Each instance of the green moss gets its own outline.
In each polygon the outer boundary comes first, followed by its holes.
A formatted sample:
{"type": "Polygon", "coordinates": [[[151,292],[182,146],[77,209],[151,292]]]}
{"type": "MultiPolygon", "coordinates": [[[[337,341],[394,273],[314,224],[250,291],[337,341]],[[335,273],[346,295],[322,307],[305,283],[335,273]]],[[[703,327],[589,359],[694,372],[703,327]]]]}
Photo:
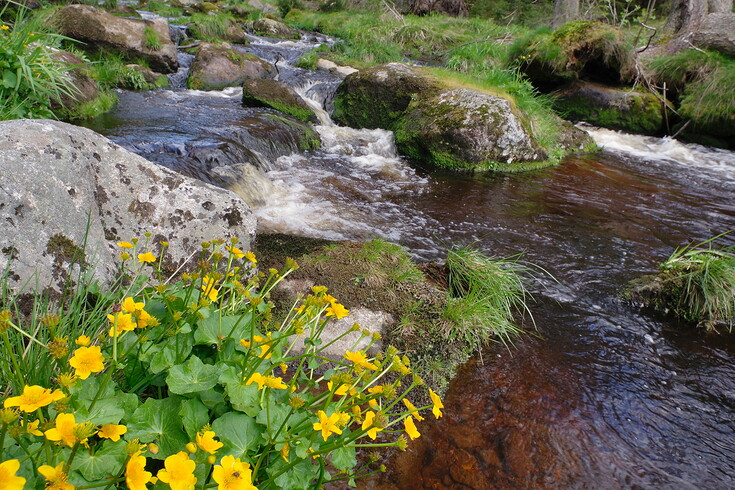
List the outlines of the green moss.
{"type": "Polygon", "coordinates": [[[313,111],[272,98],[259,96],[244,92],[242,99],[244,105],[253,107],[269,107],[295,118],[296,119],[307,123],[315,117],[313,111]]]}
{"type": "Polygon", "coordinates": [[[63,115],[64,119],[71,120],[82,120],[96,117],[111,110],[118,103],[118,97],[116,93],[111,91],[106,91],[101,93],[98,97],[91,101],[85,102],[74,109],[71,113],[63,115]]]}
{"type": "Polygon", "coordinates": [[[150,27],[146,26],[144,30],[144,43],[146,48],[155,51],[160,50],[162,45],[158,32],[150,27]]]}
{"type": "Polygon", "coordinates": [[[158,88],[167,88],[169,85],[170,81],[168,77],[164,75],[162,75],[157,77],[154,83],[154,85],[158,88]]]}
{"type": "Polygon", "coordinates": [[[54,257],[54,263],[59,266],[65,263],[72,264],[87,265],[87,259],[84,249],[79,247],[69,238],[62,234],[55,234],[47,242],[46,252],[54,257]]]}
{"type": "Polygon", "coordinates": [[[663,123],[662,105],[653,95],[631,94],[626,100],[625,106],[610,104],[605,107],[599,106],[586,97],[576,95],[558,99],[554,107],[567,119],[575,121],[585,121],[597,126],[642,134],[656,134],[661,131],[663,123]]]}
{"type": "Polygon", "coordinates": [[[321,145],[321,141],[317,132],[310,126],[286,117],[275,114],[264,114],[264,117],[278,124],[286,125],[296,129],[303,134],[301,135],[299,142],[299,148],[304,151],[313,150],[318,149],[321,145]]]}

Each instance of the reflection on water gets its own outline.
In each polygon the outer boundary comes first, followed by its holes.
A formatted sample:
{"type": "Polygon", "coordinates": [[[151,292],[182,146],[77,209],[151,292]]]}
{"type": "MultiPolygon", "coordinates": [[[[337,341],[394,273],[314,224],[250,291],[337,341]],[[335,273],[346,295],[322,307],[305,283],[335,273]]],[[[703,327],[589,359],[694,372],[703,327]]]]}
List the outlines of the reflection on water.
{"type": "MultiPolygon", "coordinates": [[[[489,253],[502,256],[524,252],[524,258],[550,272],[554,279],[543,277],[533,287],[537,301],[530,305],[538,327],[538,335],[521,338],[510,352],[499,346],[488,347],[481,359],[465,366],[450,388],[445,418],[419,427],[423,435],[402,458],[393,475],[397,488],[478,488],[538,487],[616,488],[623,487],[726,488],[735,486],[735,345],[731,339],[706,337],[676,324],[640,315],[615,299],[625,282],[652,271],[675,247],[735,228],[735,157],[732,153],[644,137],[630,137],[602,130],[591,130],[606,153],[568,158],[558,167],[526,174],[475,176],[423,172],[396,157],[389,133],[378,131],[356,131],[324,124],[319,128],[325,148],[305,155],[290,155],[268,163],[267,172],[243,170],[233,188],[254,198],[260,231],[284,231],[336,239],[364,239],[378,235],[405,245],[420,259],[440,258],[448,245],[475,243],[489,253]]],[[[175,169],[190,148],[215,143],[221,129],[246,117],[237,92],[163,91],[147,95],[121,94],[121,106],[97,128],[121,144],[175,169]]],[[[294,71],[284,77],[313,88],[315,81],[294,71]]]]}

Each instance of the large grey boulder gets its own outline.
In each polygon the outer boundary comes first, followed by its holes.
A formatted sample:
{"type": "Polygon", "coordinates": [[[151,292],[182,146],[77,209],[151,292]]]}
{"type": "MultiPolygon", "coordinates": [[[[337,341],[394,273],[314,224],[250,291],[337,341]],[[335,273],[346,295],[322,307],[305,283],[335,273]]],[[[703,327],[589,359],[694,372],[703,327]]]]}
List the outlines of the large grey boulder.
{"type": "Polygon", "coordinates": [[[546,160],[547,156],[536,143],[524,118],[515,112],[509,101],[497,96],[461,88],[444,91],[432,97],[420,98],[410,104],[395,130],[397,147],[402,153],[440,167],[458,170],[478,171],[487,170],[508,170],[520,163],[546,160]]]}
{"type": "Polygon", "coordinates": [[[226,87],[242,85],[245,80],[256,78],[274,78],[277,73],[273,65],[252,54],[239,51],[229,43],[216,44],[202,43],[191,66],[186,85],[191,89],[202,90],[219,90],[226,87]]]}
{"type": "Polygon", "coordinates": [[[256,34],[267,37],[287,39],[300,39],[301,37],[299,31],[290,27],[283,23],[266,17],[262,17],[252,22],[252,29],[256,34]]]}
{"type": "Polygon", "coordinates": [[[158,242],[167,241],[171,244],[164,256],[164,268],[171,272],[187,262],[203,241],[238,236],[244,249],[249,248],[255,232],[255,220],[245,202],[234,193],[170,171],[126,150],[93,131],[56,121],[38,120],[0,121],[0,259],[4,270],[7,263],[10,286],[16,289],[25,285],[33,288],[61,290],[67,277],[66,273],[71,263],[92,265],[96,279],[107,281],[111,279],[121,250],[115,242],[151,234],[154,252],[159,253],[158,242]]]}
{"type": "Polygon", "coordinates": [[[54,14],[53,21],[61,34],[83,42],[91,49],[107,49],[118,52],[131,61],[144,58],[149,64],[151,69],[163,73],[172,73],[178,69],[176,46],[171,41],[168,23],[162,17],[152,20],[132,19],[118,17],[88,5],[70,5],[60,9],[54,14]],[[156,33],[160,47],[153,50],[146,41],[146,35],[151,30],[156,33]]]}
{"type": "Polygon", "coordinates": [[[728,56],[735,57],[735,13],[714,13],[706,16],[698,30],[693,33],[692,39],[692,43],[700,47],[718,51],[728,56]]]}

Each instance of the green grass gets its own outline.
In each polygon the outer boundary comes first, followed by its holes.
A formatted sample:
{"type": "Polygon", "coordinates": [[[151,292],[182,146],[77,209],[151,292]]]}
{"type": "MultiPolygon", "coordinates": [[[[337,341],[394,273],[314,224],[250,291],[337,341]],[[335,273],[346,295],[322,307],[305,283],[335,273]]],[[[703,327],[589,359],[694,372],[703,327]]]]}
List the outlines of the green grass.
{"type": "Polygon", "coordinates": [[[671,287],[673,298],[673,309],[680,316],[689,321],[697,322],[711,328],[724,324],[729,332],[732,332],[735,315],[735,246],[712,248],[713,242],[724,235],[720,235],[702,243],[686,246],[676,250],[672,254],[660,267],[667,278],[666,282],[671,287]]]}
{"type": "Polygon", "coordinates": [[[144,43],[146,48],[154,51],[160,50],[162,45],[159,35],[155,30],[150,27],[146,26],[144,30],[144,37],[145,39],[144,43]]]}
{"type": "Polygon", "coordinates": [[[508,346],[522,331],[515,323],[516,314],[531,316],[527,304],[530,297],[524,285],[524,278],[530,275],[530,268],[519,261],[518,257],[506,258],[488,257],[478,250],[470,247],[447,252],[447,266],[449,270],[449,289],[450,297],[443,314],[449,339],[458,339],[477,348],[492,340],[497,340],[508,346]]]}
{"type": "Polygon", "coordinates": [[[184,17],[178,20],[178,22],[191,23],[190,30],[194,38],[210,42],[217,42],[227,38],[235,24],[234,16],[225,13],[211,14],[194,13],[189,17],[184,17]]]}
{"type": "Polygon", "coordinates": [[[154,12],[164,17],[172,18],[179,17],[183,16],[183,11],[181,8],[171,5],[168,1],[154,0],[148,0],[143,6],[144,9],[149,11],[154,12]]]}
{"type": "Polygon", "coordinates": [[[735,71],[735,60],[714,52],[690,49],[671,55],[660,56],[651,60],[647,66],[661,86],[664,82],[678,94],[680,116],[685,120],[692,120],[692,132],[701,132],[718,136],[735,136],[735,71]]]}

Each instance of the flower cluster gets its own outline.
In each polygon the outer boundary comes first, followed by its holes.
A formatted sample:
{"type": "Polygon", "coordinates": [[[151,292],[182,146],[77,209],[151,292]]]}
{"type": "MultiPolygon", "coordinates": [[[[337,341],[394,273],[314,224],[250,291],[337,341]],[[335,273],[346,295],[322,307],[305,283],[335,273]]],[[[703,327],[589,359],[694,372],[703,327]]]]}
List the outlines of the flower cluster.
{"type": "MultiPolygon", "coordinates": [[[[175,285],[160,281],[160,257],[148,251],[138,253],[139,264],[121,269],[138,289],[127,288],[111,301],[104,322],[96,332],[77,332],[71,353],[64,336],[46,346],[59,371],[45,386],[29,385],[4,401],[0,429],[0,488],[44,487],[61,490],[106,485],[142,490],[157,482],[176,490],[186,490],[202,485],[220,490],[245,490],[259,487],[306,488],[334,479],[352,479],[381,470],[357,465],[355,455],[359,448],[406,447],[407,441],[420,436],[416,423],[424,419],[420,411],[431,409],[437,418],[442,416],[442,401],[430,390],[431,405],[417,408],[406,397],[424,382],[412,373],[409,360],[390,346],[384,353],[374,348],[379,336],[356,325],[335,338],[325,338],[327,322],[346,317],[350,312],[322,286],[315,286],[301,302],[275,321],[271,290],[298,266],[291,260],[282,271],[259,272],[255,255],[236,248],[237,240],[203,243],[197,270],[186,274],[175,285]],[[349,335],[355,346],[339,354],[328,348],[349,335]],[[155,471],[150,459],[160,460],[155,471]],[[329,472],[322,464],[330,460],[329,472]]],[[[138,241],[120,242],[123,265],[138,248],[138,241]]],[[[63,316],[48,315],[39,328],[57,329],[66,322],[63,316]]],[[[13,332],[23,331],[9,317],[4,320],[13,332]]]]}

